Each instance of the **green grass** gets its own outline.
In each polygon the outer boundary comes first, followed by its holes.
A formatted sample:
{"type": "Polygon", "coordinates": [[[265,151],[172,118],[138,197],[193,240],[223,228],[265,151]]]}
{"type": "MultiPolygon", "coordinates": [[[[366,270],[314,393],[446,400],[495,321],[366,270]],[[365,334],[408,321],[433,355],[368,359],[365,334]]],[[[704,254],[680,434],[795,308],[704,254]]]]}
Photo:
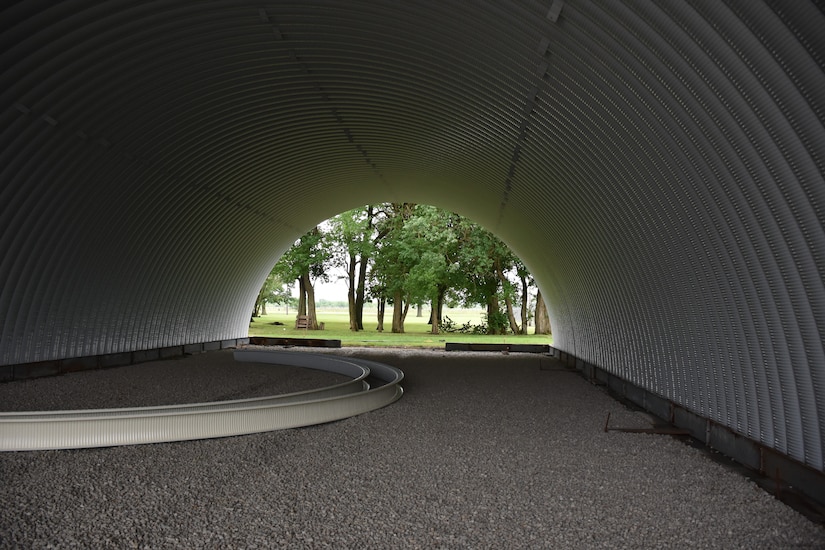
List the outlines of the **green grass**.
{"type": "MultiPolygon", "coordinates": [[[[426,308],[423,317],[415,317],[416,311],[411,309],[405,321],[405,334],[395,334],[391,332],[391,311],[389,307],[385,319],[385,332],[379,332],[375,330],[377,323],[374,309],[364,311],[365,331],[353,332],[349,330],[348,312],[344,309],[321,309],[317,311],[318,321],[325,324],[324,330],[314,331],[295,329],[295,315],[291,309],[289,314],[285,314],[282,308],[274,314],[271,307],[268,315],[255,318],[254,322],[250,323],[249,336],[265,336],[274,337],[340,339],[344,347],[376,347],[443,348],[445,342],[486,343],[553,344],[552,336],[530,334],[526,335],[502,335],[494,336],[452,333],[430,334],[426,308]],[[273,325],[277,321],[284,325],[273,325]]],[[[443,313],[459,326],[469,321],[474,324],[481,324],[481,310],[461,309],[448,309],[443,313]]]]}

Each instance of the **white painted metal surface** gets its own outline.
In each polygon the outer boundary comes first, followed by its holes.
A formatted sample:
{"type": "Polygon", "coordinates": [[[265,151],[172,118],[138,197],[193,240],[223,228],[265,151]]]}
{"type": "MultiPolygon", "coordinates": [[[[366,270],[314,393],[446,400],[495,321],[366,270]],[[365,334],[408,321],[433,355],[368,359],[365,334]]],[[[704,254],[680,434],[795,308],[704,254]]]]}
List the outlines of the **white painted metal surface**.
{"type": "Polygon", "coordinates": [[[191,440],[232,436],[312,425],[343,419],[388,405],[401,397],[403,373],[394,367],[364,360],[335,358],[330,356],[277,351],[235,351],[236,360],[305,367],[347,375],[353,378],[350,382],[320,389],[276,396],[218,402],[135,408],[36,412],[0,412],[0,451],[18,451],[101,447],[191,440]],[[370,375],[384,383],[372,389],[365,380],[370,375]]]}

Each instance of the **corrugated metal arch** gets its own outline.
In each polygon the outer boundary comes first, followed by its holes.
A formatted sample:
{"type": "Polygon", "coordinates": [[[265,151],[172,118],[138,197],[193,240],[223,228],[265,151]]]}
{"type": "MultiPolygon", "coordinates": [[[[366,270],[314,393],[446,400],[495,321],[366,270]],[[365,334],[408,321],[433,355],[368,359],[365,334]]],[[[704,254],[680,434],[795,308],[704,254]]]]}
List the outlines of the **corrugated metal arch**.
{"type": "Polygon", "coordinates": [[[157,0],[153,2],[70,0],[51,4],[20,2],[0,13],[0,366],[243,337],[257,287],[284,248],[312,224],[367,201],[404,200],[431,203],[468,215],[506,240],[535,273],[550,304],[557,347],[807,464],[825,471],[825,313],[823,207],[825,200],[825,73],[823,60],[825,17],[818,1],[620,2],[577,0],[438,2],[427,1],[275,2],[157,0]]]}

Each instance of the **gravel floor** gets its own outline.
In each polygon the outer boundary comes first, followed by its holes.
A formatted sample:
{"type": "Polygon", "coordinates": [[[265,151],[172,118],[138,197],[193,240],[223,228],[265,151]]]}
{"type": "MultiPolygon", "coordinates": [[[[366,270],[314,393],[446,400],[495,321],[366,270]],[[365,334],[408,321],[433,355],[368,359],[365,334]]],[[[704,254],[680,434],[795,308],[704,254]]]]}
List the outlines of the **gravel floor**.
{"type": "MultiPolygon", "coordinates": [[[[608,411],[613,425],[645,425],[645,420],[549,358],[524,354],[464,354],[339,350],[395,365],[405,370],[405,397],[388,407],[346,420],[314,427],[215,440],[99,449],[0,454],[0,548],[749,548],[825,548],[825,530],[770,496],[748,480],[714,462],[698,450],[666,436],[602,432],[608,411]]],[[[216,352],[179,360],[0,385],[0,408],[7,410],[122,406],[224,399],[306,389],[339,381],[338,376],[289,368],[235,364],[227,353],[216,352]]]]}

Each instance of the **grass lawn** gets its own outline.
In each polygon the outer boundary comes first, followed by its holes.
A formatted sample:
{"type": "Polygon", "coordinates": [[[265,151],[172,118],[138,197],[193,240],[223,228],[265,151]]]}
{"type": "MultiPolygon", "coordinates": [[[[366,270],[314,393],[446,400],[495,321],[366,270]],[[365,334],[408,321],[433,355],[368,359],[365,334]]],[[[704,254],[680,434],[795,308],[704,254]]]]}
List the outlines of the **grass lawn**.
{"type": "MultiPolygon", "coordinates": [[[[268,315],[255,318],[254,322],[250,323],[249,336],[337,339],[346,347],[398,347],[443,348],[446,342],[543,344],[552,345],[553,340],[551,335],[502,335],[494,336],[452,333],[430,334],[426,308],[423,317],[416,317],[416,311],[411,309],[405,320],[405,334],[395,334],[390,332],[392,313],[389,307],[385,319],[385,332],[379,332],[374,329],[377,323],[374,309],[364,309],[365,331],[350,332],[348,313],[346,309],[333,308],[317,310],[318,321],[325,324],[324,330],[310,331],[295,328],[295,314],[291,311],[287,315],[282,308],[274,312],[271,306],[268,315]],[[277,321],[284,325],[275,325],[277,321]]],[[[482,323],[481,309],[445,309],[444,315],[448,317],[459,327],[468,321],[477,325],[482,323]]]]}

